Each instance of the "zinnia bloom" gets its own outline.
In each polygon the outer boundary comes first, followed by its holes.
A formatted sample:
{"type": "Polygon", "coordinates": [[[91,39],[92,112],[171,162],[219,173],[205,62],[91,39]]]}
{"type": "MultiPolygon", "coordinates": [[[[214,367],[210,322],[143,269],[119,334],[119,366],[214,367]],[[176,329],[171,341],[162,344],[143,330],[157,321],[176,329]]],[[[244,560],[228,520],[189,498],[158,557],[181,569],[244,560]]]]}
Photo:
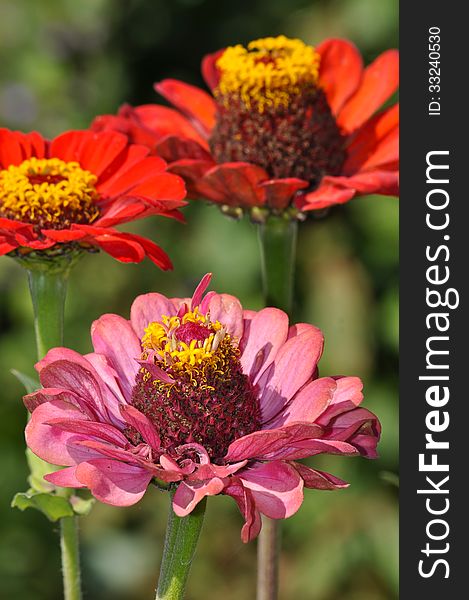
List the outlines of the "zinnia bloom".
{"type": "Polygon", "coordinates": [[[352,43],[339,39],[328,39],[314,49],[299,40],[280,37],[255,40],[245,48],[240,45],[226,48],[203,58],[202,74],[213,95],[178,80],[168,79],[154,85],[156,90],[175,106],[177,110],[155,105],[122,108],[118,115],[98,117],[92,126],[96,129],[117,129],[142,143],[146,143],[170,163],[170,170],[186,178],[190,196],[206,198],[223,206],[248,209],[263,207],[277,213],[289,209],[292,215],[347,202],[356,195],[369,194],[398,195],[398,104],[377,112],[398,87],[398,51],[389,49],[364,69],[360,53],[352,43]]]}
{"type": "Polygon", "coordinates": [[[185,188],[183,180],[179,176],[166,172],[166,162],[159,157],[151,156],[147,146],[130,144],[127,137],[117,132],[68,131],[48,142],[36,132],[26,134],[0,128],[0,255],[11,253],[19,256],[35,251],[60,251],[60,247],[88,248],[97,246],[122,262],[141,262],[146,255],[162,269],[170,269],[171,263],[165,252],[151,241],[140,236],[117,231],[114,226],[151,215],[161,215],[180,219],[179,207],[184,206],[185,188]]]}
{"type": "Polygon", "coordinates": [[[177,489],[172,504],[177,515],[186,517],[203,497],[226,493],[236,501],[245,519],[241,538],[246,542],[257,536],[261,526],[260,513],[277,520],[294,514],[302,504],[304,487],[326,490],[344,488],[348,484],[332,475],[304,466],[298,459],[323,453],[375,457],[380,425],[374,414],[360,407],[362,383],[355,377],[318,377],[317,366],[323,347],[323,336],[317,328],[307,324],[289,326],[287,314],[272,307],[256,312],[243,309],[236,297],[210,292],[203,296],[211,275],[203,278],[191,299],[169,299],[157,292],[139,296],[132,305],[130,321],[113,314],[104,315],[92,325],[93,353],[83,356],[67,348],[53,348],[37,365],[43,389],[25,397],[25,404],[33,414],[25,432],[28,445],[41,459],[67,467],[45,476],[48,481],[61,487],[88,488],[99,501],[118,506],[130,506],[141,499],[151,481],[177,489]]]}

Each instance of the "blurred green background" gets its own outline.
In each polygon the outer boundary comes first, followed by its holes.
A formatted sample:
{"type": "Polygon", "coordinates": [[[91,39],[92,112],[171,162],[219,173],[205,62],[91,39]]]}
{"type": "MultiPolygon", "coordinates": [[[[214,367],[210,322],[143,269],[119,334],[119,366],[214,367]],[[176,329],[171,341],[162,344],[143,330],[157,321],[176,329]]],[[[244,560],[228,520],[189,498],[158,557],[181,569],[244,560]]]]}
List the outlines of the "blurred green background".
{"type": "MultiPolygon", "coordinates": [[[[364,378],[366,406],[378,414],[383,423],[380,461],[339,458],[317,458],[309,463],[351,481],[350,489],[334,493],[307,491],[301,511],[284,523],[281,568],[281,599],[386,600],[397,598],[398,580],[397,488],[395,484],[398,459],[397,332],[398,200],[376,196],[359,199],[331,211],[326,219],[311,218],[300,226],[296,288],[296,320],[313,322],[325,332],[326,346],[320,374],[354,374],[364,378]]],[[[359,46],[367,63],[385,48],[397,46],[397,0],[236,0],[126,0],[0,0],[0,125],[27,131],[35,128],[50,137],[67,128],[86,127],[95,114],[114,112],[122,102],[143,103],[157,101],[151,84],[162,77],[177,77],[200,85],[199,61],[203,54],[227,45],[281,32],[314,44],[329,36],[347,36],[359,46]]],[[[213,288],[238,295],[247,308],[261,308],[259,257],[255,228],[248,221],[236,222],[224,218],[215,207],[194,202],[186,211],[187,225],[155,218],[128,228],[157,240],[173,259],[176,271],[164,274],[148,263],[123,266],[104,254],[86,256],[72,274],[67,304],[65,344],[81,352],[90,351],[89,326],[103,312],[126,314],[135,295],[153,290],[176,296],[189,295],[204,272],[214,271],[213,288]]],[[[13,367],[31,374],[35,355],[32,319],[25,274],[12,260],[3,257],[0,261],[0,387],[2,394],[0,405],[0,597],[25,600],[54,600],[62,597],[57,528],[33,510],[21,513],[8,507],[13,493],[27,489],[23,436],[25,413],[21,402],[22,388],[9,372],[13,367]]],[[[139,600],[152,597],[159,565],[167,511],[167,497],[152,488],[137,506],[124,510],[98,504],[81,525],[85,598],[100,600],[139,600]]],[[[241,518],[233,501],[225,497],[212,498],[187,593],[188,600],[255,598],[255,543],[245,546],[240,541],[241,518]]]]}

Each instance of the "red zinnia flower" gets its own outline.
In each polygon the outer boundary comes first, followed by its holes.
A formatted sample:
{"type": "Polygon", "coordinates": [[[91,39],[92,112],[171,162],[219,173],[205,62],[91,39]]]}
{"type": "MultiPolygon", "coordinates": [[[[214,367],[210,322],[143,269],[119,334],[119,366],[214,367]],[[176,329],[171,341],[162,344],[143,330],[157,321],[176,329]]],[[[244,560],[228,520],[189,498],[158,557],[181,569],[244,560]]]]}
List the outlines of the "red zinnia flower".
{"type": "Polygon", "coordinates": [[[203,296],[211,276],[204,277],[191,299],[169,298],[155,292],[138,297],[132,305],[129,321],[115,314],[104,315],[93,324],[91,332],[94,352],[84,356],[66,348],[54,348],[37,365],[43,389],[24,397],[32,416],[25,433],[28,447],[45,461],[68,467],[45,476],[58,487],[89,488],[97,500],[122,507],[139,502],[151,481],[177,489],[172,503],[177,516],[187,516],[204,496],[226,494],[236,501],[245,519],[241,538],[246,542],[257,536],[261,527],[260,512],[273,519],[287,518],[297,511],[303,501],[303,487],[329,491],[346,487],[347,483],[330,474],[307,467],[297,460],[323,453],[374,458],[381,427],[375,415],[360,406],[362,383],[357,377],[318,377],[317,365],[323,349],[323,336],[319,329],[307,324],[289,325],[287,314],[270,307],[257,312],[243,309],[236,297],[210,292],[203,296]]]}
{"type": "Polygon", "coordinates": [[[191,197],[203,197],[228,207],[250,208],[264,206],[278,213],[293,205],[293,212],[319,209],[346,202],[356,195],[373,194],[398,195],[398,104],[375,113],[398,87],[398,51],[387,50],[365,69],[359,51],[349,41],[337,39],[326,40],[315,49],[299,41],[280,36],[251,42],[246,49],[240,45],[221,50],[202,59],[202,73],[214,96],[200,89],[177,80],[168,79],[154,85],[156,89],[179,110],[156,105],[124,106],[117,116],[99,116],[92,125],[96,129],[119,129],[136,141],[147,144],[170,163],[171,171],[185,177],[191,197]]]}
{"type": "Polygon", "coordinates": [[[171,268],[171,263],[165,252],[151,241],[140,236],[116,231],[113,226],[151,215],[160,215],[180,219],[178,208],[184,206],[185,188],[183,180],[179,176],[166,172],[166,163],[159,157],[151,156],[147,146],[130,144],[127,137],[117,132],[67,131],[49,142],[36,132],[26,134],[0,128],[0,255],[11,253],[20,256],[36,251],[46,251],[58,245],[79,248],[99,247],[122,262],[141,262],[146,255],[162,269],[171,268]]]}

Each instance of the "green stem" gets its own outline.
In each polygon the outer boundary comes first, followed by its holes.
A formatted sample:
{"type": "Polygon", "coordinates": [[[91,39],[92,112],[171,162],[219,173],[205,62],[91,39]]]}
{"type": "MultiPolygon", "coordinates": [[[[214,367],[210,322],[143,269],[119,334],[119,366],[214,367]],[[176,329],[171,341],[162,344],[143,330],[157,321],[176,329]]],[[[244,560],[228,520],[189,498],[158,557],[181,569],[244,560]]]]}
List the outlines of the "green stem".
{"type": "MultiPolygon", "coordinates": [[[[67,284],[70,269],[76,257],[70,255],[50,261],[32,260],[21,260],[28,273],[28,278],[34,313],[34,323],[38,358],[41,359],[51,348],[63,345],[63,334],[64,312],[67,284]]],[[[78,600],[82,599],[81,588],[78,531],[78,521],[76,517],[65,517],[60,520],[60,540],[64,596],[64,600],[78,600]]]]}
{"type": "Polygon", "coordinates": [[[28,278],[34,313],[34,322],[38,359],[42,358],[51,348],[63,345],[63,332],[64,310],[67,287],[68,271],[58,271],[45,269],[33,268],[28,270],[28,278]]]}
{"type": "Polygon", "coordinates": [[[171,494],[167,528],[156,596],[156,600],[181,600],[184,596],[185,587],[203,522],[206,506],[206,498],[204,498],[188,516],[181,518],[175,515],[172,506],[173,494],[171,494]]]}
{"type": "Polygon", "coordinates": [[[64,600],[79,600],[82,598],[81,589],[80,563],[79,552],[78,527],[78,517],[65,517],[60,520],[60,539],[64,594],[64,600]]]}
{"type": "MultiPolygon", "coordinates": [[[[265,306],[273,306],[281,309],[291,316],[293,305],[293,296],[297,235],[297,221],[283,216],[271,216],[264,222],[259,225],[259,238],[265,306]]],[[[280,545],[280,523],[263,516],[263,523],[258,542],[257,561],[257,600],[276,600],[278,596],[278,580],[280,545]]]]}
{"type": "Polygon", "coordinates": [[[293,290],[297,235],[297,221],[288,218],[270,216],[265,223],[259,224],[259,238],[265,305],[279,308],[290,314],[292,310],[293,300],[293,290]]]}

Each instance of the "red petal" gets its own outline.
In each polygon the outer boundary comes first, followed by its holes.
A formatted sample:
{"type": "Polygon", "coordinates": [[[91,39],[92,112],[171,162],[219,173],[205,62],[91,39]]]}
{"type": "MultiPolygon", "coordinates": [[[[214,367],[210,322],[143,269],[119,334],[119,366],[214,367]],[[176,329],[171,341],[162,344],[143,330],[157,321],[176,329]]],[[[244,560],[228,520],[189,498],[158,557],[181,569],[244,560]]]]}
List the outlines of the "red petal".
{"type": "Polygon", "coordinates": [[[119,169],[115,176],[108,180],[103,184],[99,186],[99,191],[107,195],[114,196],[128,192],[134,186],[159,173],[164,172],[166,165],[164,160],[155,156],[150,156],[142,159],[132,165],[128,168],[124,167],[119,169]]]}
{"type": "Polygon", "coordinates": [[[171,172],[181,176],[185,180],[187,188],[187,198],[197,198],[201,196],[198,190],[197,183],[207,171],[214,167],[214,163],[213,161],[189,159],[182,159],[171,164],[167,169],[171,172]]]}
{"type": "Polygon", "coordinates": [[[84,238],[86,234],[81,231],[68,229],[62,230],[56,230],[52,229],[50,230],[44,229],[40,231],[50,239],[55,241],[64,243],[74,241],[84,238]]]}
{"type": "Polygon", "coordinates": [[[182,178],[172,173],[165,172],[157,174],[132,188],[129,191],[129,195],[143,196],[147,198],[157,200],[163,203],[167,200],[170,201],[179,201],[171,204],[171,208],[175,208],[186,205],[186,202],[180,202],[185,197],[186,193],[184,182],[182,178]]]}
{"type": "Polygon", "coordinates": [[[397,104],[380,113],[365,123],[361,129],[357,131],[347,149],[347,159],[343,169],[344,175],[352,175],[358,171],[397,161],[399,154],[398,142],[399,110],[399,105],[397,104]]]}
{"type": "Polygon", "coordinates": [[[365,69],[360,87],[345,105],[338,117],[337,122],[347,133],[355,130],[363,124],[397,89],[399,81],[399,51],[390,49],[379,56],[365,69]]]}
{"type": "Polygon", "coordinates": [[[216,65],[216,62],[220,56],[224,53],[225,49],[224,48],[212,53],[207,55],[203,58],[201,66],[202,75],[208,87],[212,90],[217,86],[220,78],[220,72],[216,65]]]}
{"type": "Polygon", "coordinates": [[[305,211],[322,209],[333,205],[346,203],[356,195],[355,190],[339,187],[331,183],[322,182],[318,189],[300,198],[300,199],[297,203],[298,209],[305,211]]]}
{"type": "Polygon", "coordinates": [[[61,134],[52,140],[50,144],[49,156],[59,158],[65,161],[80,161],[81,151],[82,148],[88,133],[87,131],[72,130],[61,134]]]}
{"type": "Polygon", "coordinates": [[[324,89],[330,107],[334,115],[337,115],[350,96],[355,92],[359,85],[362,77],[363,69],[363,62],[360,54],[357,48],[351,42],[341,39],[329,39],[318,45],[317,50],[321,56],[319,79],[320,86],[324,89]]]}
{"type": "Polygon", "coordinates": [[[14,132],[2,127],[0,130],[0,166],[6,168],[10,165],[19,165],[27,156],[24,155],[22,148],[22,143],[24,136],[18,132],[14,132]]]}
{"type": "Polygon", "coordinates": [[[347,202],[356,195],[374,194],[391,195],[399,195],[399,175],[398,171],[383,171],[385,170],[360,173],[351,177],[325,177],[317,190],[305,195],[299,208],[302,210],[314,210],[330,206],[347,202]]]}
{"type": "Polygon", "coordinates": [[[156,153],[170,163],[187,158],[202,160],[211,160],[211,156],[197,141],[175,135],[167,135],[156,144],[156,153]]]}
{"type": "Polygon", "coordinates": [[[305,188],[309,186],[309,182],[296,178],[285,178],[266,181],[260,184],[260,188],[264,191],[264,195],[263,204],[277,210],[284,210],[289,205],[297,191],[305,188]]]}
{"type": "Polygon", "coordinates": [[[81,150],[80,163],[84,168],[99,176],[115,161],[128,144],[127,137],[115,131],[106,131],[99,133],[88,132],[89,133],[81,150]]]}
{"type": "MultiPolygon", "coordinates": [[[[119,154],[118,161],[114,161],[101,176],[99,182],[98,180],[97,189],[102,193],[107,193],[107,191],[114,183],[117,180],[135,166],[136,168],[148,156],[149,152],[148,147],[133,144],[126,147],[124,151],[119,154]]],[[[153,163],[145,163],[144,170],[150,164],[154,165],[159,169],[160,167],[153,163]]]]}
{"type": "Polygon", "coordinates": [[[135,107],[134,111],[141,123],[154,133],[158,139],[167,135],[175,135],[188,138],[196,141],[204,147],[208,147],[206,139],[197,131],[188,119],[172,108],[167,107],[154,104],[148,104],[135,107]]]}
{"type": "Polygon", "coordinates": [[[211,96],[199,88],[173,79],[166,79],[154,85],[157,91],[190,119],[194,121],[196,126],[199,125],[202,133],[208,136],[215,124],[215,118],[217,109],[216,104],[211,96]]]}
{"type": "Polygon", "coordinates": [[[256,206],[261,206],[264,201],[264,191],[259,186],[260,183],[268,179],[267,173],[260,167],[249,163],[237,162],[225,163],[216,166],[207,172],[197,185],[198,191],[206,198],[214,201],[235,206],[251,207],[256,206]]]}

